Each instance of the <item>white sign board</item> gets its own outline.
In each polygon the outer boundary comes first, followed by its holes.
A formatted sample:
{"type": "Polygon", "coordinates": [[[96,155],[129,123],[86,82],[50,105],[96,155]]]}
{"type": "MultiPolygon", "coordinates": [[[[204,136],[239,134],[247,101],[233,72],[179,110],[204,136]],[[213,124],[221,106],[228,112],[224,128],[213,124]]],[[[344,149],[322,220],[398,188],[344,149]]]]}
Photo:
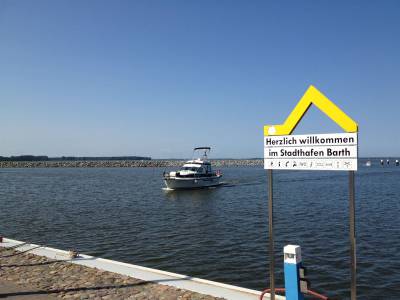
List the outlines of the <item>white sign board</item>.
{"type": "Polygon", "coordinates": [[[358,146],[357,133],[337,133],[335,134],[299,135],[273,136],[264,136],[264,169],[270,169],[311,170],[338,170],[357,171],[358,146]]]}

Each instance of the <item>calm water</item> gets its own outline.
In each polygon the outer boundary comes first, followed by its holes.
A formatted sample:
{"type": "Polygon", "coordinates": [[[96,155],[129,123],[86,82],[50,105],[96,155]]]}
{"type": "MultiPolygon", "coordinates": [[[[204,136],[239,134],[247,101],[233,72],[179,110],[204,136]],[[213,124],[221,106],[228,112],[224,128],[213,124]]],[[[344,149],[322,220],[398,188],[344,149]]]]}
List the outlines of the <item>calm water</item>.
{"type": "MultiPolygon", "coordinates": [[[[262,168],[223,168],[226,186],[214,189],[185,192],[164,192],[161,175],[164,170],[159,168],[137,169],[111,169],[0,169],[0,233],[4,236],[65,249],[75,248],[84,253],[261,290],[268,285],[268,233],[266,173],[262,168]]],[[[349,299],[349,259],[347,174],[342,172],[292,172],[275,172],[275,217],[277,274],[277,286],[283,286],[282,269],[283,261],[282,250],[284,245],[291,243],[302,245],[304,263],[308,268],[313,289],[340,299],[349,299]]],[[[400,299],[400,167],[379,167],[376,162],[371,168],[361,166],[356,175],[358,287],[359,299],[400,299]]]]}

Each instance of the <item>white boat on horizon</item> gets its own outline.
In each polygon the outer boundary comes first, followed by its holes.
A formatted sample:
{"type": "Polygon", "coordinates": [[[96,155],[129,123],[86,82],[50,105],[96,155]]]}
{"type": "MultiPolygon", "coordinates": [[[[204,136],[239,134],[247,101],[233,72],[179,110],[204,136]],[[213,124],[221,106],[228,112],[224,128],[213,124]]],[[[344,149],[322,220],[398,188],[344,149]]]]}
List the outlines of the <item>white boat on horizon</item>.
{"type": "Polygon", "coordinates": [[[212,148],[209,147],[196,147],[194,149],[193,158],[198,151],[205,151],[201,157],[187,161],[178,171],[164,172],[163,176],[166,187],[170,190],[185,189],[194,189],[201,188],[212,187],[220,185],[220,180],[223,174],[219,171],[213,171],[211,164],[208,160],[208,154],[212,148]]]}

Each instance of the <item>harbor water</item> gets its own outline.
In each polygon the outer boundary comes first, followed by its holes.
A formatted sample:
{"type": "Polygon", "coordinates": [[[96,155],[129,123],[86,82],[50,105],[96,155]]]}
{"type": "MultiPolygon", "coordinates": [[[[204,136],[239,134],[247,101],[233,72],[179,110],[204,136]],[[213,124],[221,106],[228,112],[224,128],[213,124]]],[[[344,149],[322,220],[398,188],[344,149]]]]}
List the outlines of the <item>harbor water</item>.
{"type": "MultiPolygon", "coordinates": [[[[25,241],[65,249],[75,249],[83,253],[260,290],[269,286],[268,277],[268,239],[267,176],[262,167],[232,167],[223,169],[225,186],[204,190],[167,192],[163,190],[162,175],[164,168],[60,168],[0,169],[0,235],[25,241]]],[[[301,244],[304,264],[307,268],[312,289],[337,299],[348,299],[350,286],[350,255],[348,231],[348,178],[346,172],[324,172],[283,171],[274,173],[276,273],[276,286],[283,287],[283,247],[287,244],[301,244]]],[[[356,215],[358,299],[400,299],[400,201],[400,168],[393,165],[383,167],[375,160],[371,167],[365,167],[362,161],[356,176],[356,215]]]]}

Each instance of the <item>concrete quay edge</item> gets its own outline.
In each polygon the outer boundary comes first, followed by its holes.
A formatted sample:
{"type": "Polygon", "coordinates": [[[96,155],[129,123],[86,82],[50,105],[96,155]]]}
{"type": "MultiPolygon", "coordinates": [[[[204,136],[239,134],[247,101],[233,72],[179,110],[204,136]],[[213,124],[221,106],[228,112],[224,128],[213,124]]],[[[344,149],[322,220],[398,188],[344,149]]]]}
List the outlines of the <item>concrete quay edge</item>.
{"type": "MultiPolygon", "coordinates": [[[[75,264],[107,271],[132,277],[145,281],[149,281],[182,289],[216,297],[221,297],[230,300],[259,300],[261,292],[254,290],[217,282],[189,276],[131,264],[91,256],[79,253],[79,257],[72,259],[69,256],[69,251],[62,250],[6,238],[2,238],[4,242],[0,243],[0,247],[11,248],[21,252],[25,252],[53,259],[66,261],[75,264]]],[[[276,295],[275,300],[284,300],[285,297],[276,295]]],[[[270,294],[264,295],[264,300],[270,300],[270,294]]]]}

